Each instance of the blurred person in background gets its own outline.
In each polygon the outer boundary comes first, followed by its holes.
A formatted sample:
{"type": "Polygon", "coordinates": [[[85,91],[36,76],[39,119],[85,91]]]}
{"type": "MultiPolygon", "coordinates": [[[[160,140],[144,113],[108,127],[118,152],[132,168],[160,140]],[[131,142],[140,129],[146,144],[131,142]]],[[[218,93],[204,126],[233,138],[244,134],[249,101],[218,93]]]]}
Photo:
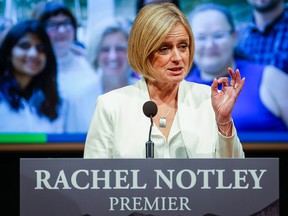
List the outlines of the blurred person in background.
{"type": "Polygon", "coordinates": [[[250,22],[242,23],[237,26],[238,38],[237,51],[238,55],[242,55],[248,59],[257,63],[269,65],[273,65],[288,74],[288,10],[285,6],[285,0],[246,0],[252,8],[253,15],[250,22]]]}
{"type": "Polygon", "coordinates": [[[91,62],[97,72],[101,76],[102,94],[118,88],[133,84],[138,80],[128,63],[127,54],[127,48],[129,33],[131,22],[130,22],[124,18],[113,18],[101,22],[101,26],[95,29],[92,34],[91,41],[88,48],[88,52],[91,59],[91,62]]]}
{"type": "Polygon", "coordinates": [[[55,52],[57,61],[58,75],[57,79],[61,96],[68,102],[67,118],[67,131],[72,133],[81,132],[79,133],[87,132],[94,109],[96,99],[101,92],[101,88],[99,76],[98,76],[86,57],[82,52],[76,50],[84,49],[74,43],[76,40],[77,22],[71,11],[64,4],[53,2],[48,2],[35,8],[33,15],[34,18],[39,20],[43,25],[46,31],[49,36],[55,52]],[[79,49],[74,48],[78,46],[79,49]]]}
{"type": "Polygon", "coordinates": [[[232,113],[233,120],[238,131],[284,131],[288,129],[288,100],[286,100],[288,91],[288,75],[274,66],[268,66],[262,65],[242,59],[234,55],[237,37],[233,20],[228,8],[223,5],[212,3],[198,5],[193,11],[189,19],[195,36],[195,64],[192,70],[186,80],[204,84],[211,85],[215,77],[229,76],[227,71],[227,67],[238,68],[245,78],[245,86],[238,98],[232,113]]]}
{"type": "Polygon", "coordinates": [[[65,125],[64,116],[62,115],[64,107],[61,103],[57,88],[56,75],[56,61],[53,50],[48,36],[40,23],[34,20],[29,20],[18,23],[12,27],[3,41],[0,51],[0,132],[33,132],[60,133],[64,132],[65,125]]]}
{"type": "Polygon", "coordinates": [[[13,21],[10,19],[6,17],[0,17],[0,44],[1,44],[7,33],[13,25],[13,21]]]}
{"type": "MultiPolygon", "coordinates": [[[[68,16],[71,21],[72,25],[74,28],[73,42],[70,44],[69,49],[76,54],[81,55],[86,55],[86,48],[84,44],[80,41],[78,40],[77,35],[78,23],[75,16],[73,14],[70,10],[64,3],[60,3],[56,1],[39,1],[34,7],[31,14],[31,18],[34,19],[39,20],[40,18],[43,19],[43,12],[48,13],[44,16],[51,16],[55,14],[57,15],[59,12],[59,10],[63,10],[60,12],[68,16]]],[[[63,52],[60,48],[54,51],[58,51],[60,56],[62,51],[64,54],[67,50],[63,50],[63,52]]],[[[65,45],[63,48],[67,48],[65,45]]]]}

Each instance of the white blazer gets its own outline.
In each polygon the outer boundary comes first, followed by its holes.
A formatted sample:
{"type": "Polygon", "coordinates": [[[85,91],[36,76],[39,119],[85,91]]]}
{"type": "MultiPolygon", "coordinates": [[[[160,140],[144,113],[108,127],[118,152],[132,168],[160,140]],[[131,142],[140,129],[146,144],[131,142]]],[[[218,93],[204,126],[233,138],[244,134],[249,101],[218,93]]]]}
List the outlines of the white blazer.
{"type": "MultiPolygon", "coordinates": [[[[144,115],[142,109],[145,102],[150,100],[146,83],[143,77],[138,82],[132,85],[117,89],[99,96],[96,103],[96,109],[93,116],[87,136],[84,151],[84,158],[145,158],[145,144],[148,139],[148,134],[150,126],[150,119],[144,115]]],[[[235,157],[240,158],[244,157],[244,153],[235,129],[233,125],[233,135],[230,137],[224,137],[218,131],[215,115],[211,103],[211,89],[209,86],[190,82],[183,80],[180,84],[178,96],[178,105],[179,125],[186,149],[189,158],[204,158],[235,157]]]]}

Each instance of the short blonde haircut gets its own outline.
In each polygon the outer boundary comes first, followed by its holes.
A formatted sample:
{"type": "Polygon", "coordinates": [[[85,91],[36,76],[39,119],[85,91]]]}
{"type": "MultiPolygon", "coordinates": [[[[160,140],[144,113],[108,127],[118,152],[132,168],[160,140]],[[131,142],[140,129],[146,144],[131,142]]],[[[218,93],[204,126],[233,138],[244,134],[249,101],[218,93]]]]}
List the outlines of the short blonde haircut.
{"type": "Polygon", "coordinates": [[[160,3],[156,4],[150,4],[142,8],[136,17],[133,25],[131,29],[130,36],[128,42],[128,59],[129,63],[133,69],[144,77],[151,80],[155,80],[155,72],[152,67],[151,60],[154,54],[159,48],[162,42],[173,29],[177,24],[181,24],[186,30],[189,36],[189,50],[190,54],[189,63],[189,71],[192,65],[194,54],[194,39],[192,31],[188,21],[184,14],[172,3],[160,3]]]}

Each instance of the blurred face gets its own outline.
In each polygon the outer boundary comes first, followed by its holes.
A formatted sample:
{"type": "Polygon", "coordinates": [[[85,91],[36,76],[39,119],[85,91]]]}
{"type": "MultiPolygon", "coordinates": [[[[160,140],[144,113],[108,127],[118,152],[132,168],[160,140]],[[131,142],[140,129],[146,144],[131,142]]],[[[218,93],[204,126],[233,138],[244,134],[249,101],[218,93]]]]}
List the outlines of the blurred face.
{"type": "Polygon", "coordinates": [[[100,51],[98,61],[98,65],[102,68],[104,76],[112,76],[116,78],[115,76],[127,76],[128,63],[127,58],[127,37],[121,32],[114,32],[105,36],[101,42],[100,49],[100,51]]]}
{"type": "Polygon", "coordinates": [[[176,25],[163,41],[158,49],[154,54],[151,60],[152,66],[154,70],[157,74],[156,80],[159,82],[163,82],[178,83],[184,79],[188,72],[189,59],[190,55],[189,48],[190,41],[189,40],[189,36],[185,28],[180,24],[176,25]]]}
{"type": "Polygon", "coordinates": [[[61,14],[55,16],[48,19],[45,24],[46,30],[48,34],[57,56],[62,56],[66,54],[69,50],[70,46],[74,40],[75,30],[71,20],[68,16],[61,14]]]}
{"type": "Polygon", "coordinates": [[[33,34],[29,33],[20,39],[16,45],[13,48],[11,52],[11,58],[12,64],[14,68],[14,74],[18,82],[22,85],[26,85],[32,78],[40,73],[44,68],[46,64],[46,55],[43,44],[41,42],[38,37],[33,34]]]}
{"type": "Polygon", "coordinates": [[[260,12],[268,12],[274,9],[278,5],[284,1],[282,0],[247,0],[250,5],[256,10],[260,12]]]}
{"type": "Polygon", "coordinates": [[[231,27],[225,17],[222,13],[215,10],[207,10],[209,11],[198,12],[194,17],[191,24],[194,33],[195,39],[195,55],[194,59],[201,72],[214,78],[227,73],[227,67],[232,65],[233,59],[234,50],[235,42],[235,34],[232,34],[231,27]]]}

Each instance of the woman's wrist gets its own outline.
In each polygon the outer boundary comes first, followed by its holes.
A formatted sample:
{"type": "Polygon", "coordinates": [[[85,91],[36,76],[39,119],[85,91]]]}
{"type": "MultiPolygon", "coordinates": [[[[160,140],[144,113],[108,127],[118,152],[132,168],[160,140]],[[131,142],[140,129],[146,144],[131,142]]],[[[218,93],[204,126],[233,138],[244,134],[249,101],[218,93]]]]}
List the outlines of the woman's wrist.
{"type": "Polygon", "coordinates": [[[232,118],[230,116],[230,119],[226,121],[221,122],[215,121],[217,122],[218,130],[222,135],[226,137],[231,136],[232,132],[232,128],[233,122],[232,118]]]}
{"type": "Polygon", "coordinates": [[[218,125],[223,126],[227,125],[232,122],[232,118],[230,117],[228,121],[220,121],[222,122],[218,121],[220,122],[216,121],[218,125]]]}

